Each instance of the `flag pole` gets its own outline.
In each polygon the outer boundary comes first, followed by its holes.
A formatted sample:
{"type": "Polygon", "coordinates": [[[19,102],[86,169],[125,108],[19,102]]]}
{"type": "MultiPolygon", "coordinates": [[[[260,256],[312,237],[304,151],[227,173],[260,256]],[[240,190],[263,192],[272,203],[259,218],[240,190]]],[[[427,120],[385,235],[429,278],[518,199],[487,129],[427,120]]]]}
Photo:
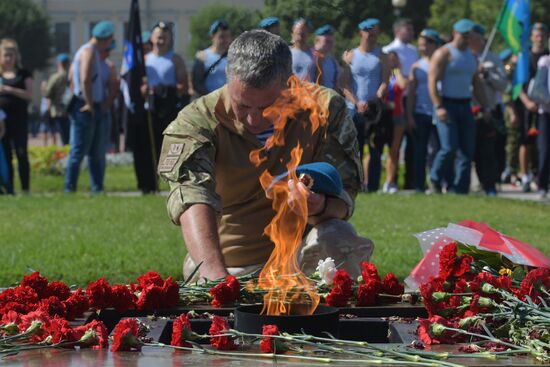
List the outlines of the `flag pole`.
{"type": "Polygon", "coordinates": [[[482,54],[480,58],[480,63],[483,63],[485,60],[496,35],[497,29],[498,26],[501,20],[503,11],[506,5],[507,0],[504,0],[501,9],[497,18],[494,24],[489,37],[486,43],[482,54]]]}

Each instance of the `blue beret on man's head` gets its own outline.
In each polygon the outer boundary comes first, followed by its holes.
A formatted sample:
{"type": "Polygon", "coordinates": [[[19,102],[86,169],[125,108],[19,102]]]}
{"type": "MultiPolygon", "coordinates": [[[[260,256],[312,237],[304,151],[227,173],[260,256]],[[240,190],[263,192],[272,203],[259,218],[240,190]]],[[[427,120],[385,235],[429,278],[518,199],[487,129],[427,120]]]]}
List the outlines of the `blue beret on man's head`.
{"type": "Polygon", "coordinates": [[[422,30],[419,36],[422,37],[430,39],[437,43],[441,43],[441,39],[439,33],[435,30],[431,28],[426,28],[422,30]]]}
{"type": "Polygon", "coordinates": [[[66,53],[62,53],[58,55],[57,56],[57,61],[60,62],[69,62],[70,60],[70,56],[66,53]]]}
{"type": "Polygon", "coordinates": [[[324,25],[320,27],[315,31],[315,35],[319,36],[330,35],[334,34],[334,29],[331,25],[327,24],[324,25]]]}
{"type": "Polygon", "coordinates": [[[95,25],[92,31],[92,36],[98,39],[105,39],[110,37],[113,36],[115,29],[113,23],[109,21],[101,21],[95,25]]]}
{"type": "Polygon", "coordinates": [[[265,29],[279,24],[279,18],[271,16],[272,17],[267,17],[262,19],[259,24],[259,28],[265,29]]]}
{"type": "Polygon", "coordinates": [[[209,35],[212,36],[221,28],[223,30],[229,29],[229,25],[225,20],[221,19],[216,19],[211,25],[209,29],[209,35]]]}
{"type": "Polygon", "coordinates": [[[476,24],[472,21],[469,19],[464,18],[454,23],[453,27],[453,31],[454,30],[462,34],[472,31],[476,24]]]}
{"type": "Polygon", "coordinates": [[[502,62],[508,59],[513,55],[513,51],[509,48],[507,48],[503,50],[498,55],[502,62]]]}
{"type": "Polygon", "coordinates": [[[358,24],[358,29],[361,30],[366,31],[371,29],[380,24],[380,23],[379,19],[373,18],[369,18],[364,20],[358,24]]]}

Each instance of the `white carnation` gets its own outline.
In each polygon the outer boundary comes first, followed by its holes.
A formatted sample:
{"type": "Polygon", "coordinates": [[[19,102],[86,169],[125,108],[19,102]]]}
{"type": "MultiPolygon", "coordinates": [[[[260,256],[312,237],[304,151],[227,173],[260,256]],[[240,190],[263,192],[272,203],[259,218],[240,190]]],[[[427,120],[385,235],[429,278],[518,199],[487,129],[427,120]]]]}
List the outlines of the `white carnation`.
{"type": "Polygon", "coordinates": [[[316,269],[319,273],[323,283],[330,285],[333,283],[334,278],[337,271],[334,260],[330,257],[328,257],[324,260],[319,260],[318,265],[316,269]]]}

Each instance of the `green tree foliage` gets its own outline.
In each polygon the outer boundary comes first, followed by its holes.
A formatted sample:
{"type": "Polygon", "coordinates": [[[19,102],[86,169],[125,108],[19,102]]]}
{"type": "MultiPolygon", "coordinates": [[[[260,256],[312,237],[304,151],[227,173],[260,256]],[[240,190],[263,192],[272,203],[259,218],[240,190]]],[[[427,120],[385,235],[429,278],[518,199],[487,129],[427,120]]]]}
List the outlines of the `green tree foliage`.
{"type": "Polygon", "coordinates": [[[16,40],[19,47],[23,64],[25,68],[31,70],[43,68],[47,66],[50,51],[51,39],[48,16],[42,7],[31,0],[0,0],[0,38],[8,37],[16,40]]]}
{"type": "Polygon", "coordinates": [[[190,32],[192,37],[188,49],[189,55],[194,55],[197,51],[208,47],[211,43],[210,37],[208,33],[210,26],[215,19],[224,19],[229,23],[232,33],[235,37],[244,31],[256,28],[260,19],[260,12],[242,6],[233,6],[222,3],[218,3],[204,7],[190,18],[190,32]]]}
{"type": "MultiPolygon", "coordinates": [[[[430,8],[431,14],[428,24],[444,34],[448,36],[451,32],[453,23],[457,20],[463,18],[469,18],[485,27],[488,33],[490,32],[497,19],[505,0],[434,0],[430,8]]],[[[531,0],[531,22],[540,21],[550,26],[550,12],[548,12],[549,0],[531,0]]],[[[501,36],[497,33],[492,49],[497,50],[506,47],[501,36]]]]}
{"type": "MultiPolygon", "coordinates": [[[[281,21],[281,31],[283,38],[290,40],[291,27],[295,19],[303,17],[312,21],[314,29],[328,23],[337,29],[336,40],[336,54],[339,54],[342,50],[354,47],[358,42],[357,24],[367,18],[380,18],[382,32],[379,40],[380,44],[389,43],[393,38],[392,25],[399,15],[394,10],[391,0],[364,0],[360,1],[338,0],[265,0],[264,16],[278,16],[281,21]]],[[[413,21],[416,30],[424,27],[429,10],[430,0],[409,0],[405,8],[401,11],[400,16],[407,17],[413,21]]]]}

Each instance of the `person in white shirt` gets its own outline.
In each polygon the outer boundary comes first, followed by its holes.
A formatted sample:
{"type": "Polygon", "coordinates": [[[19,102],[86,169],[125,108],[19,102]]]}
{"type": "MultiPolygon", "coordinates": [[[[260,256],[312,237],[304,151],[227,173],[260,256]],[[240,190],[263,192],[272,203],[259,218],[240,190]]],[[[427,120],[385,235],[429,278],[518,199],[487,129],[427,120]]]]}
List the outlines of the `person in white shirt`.
{"type": "MultiPolygon", "coordinates": [[[[413,64],[418,60],[418,53],[416,47],[411,44],[414,38],[414,28],[411,20],[406,18],[400,18],[393,24],[394,40],[382,49],[385,54],[389,54],[391,52],[395,52],[398,56],[400,63],[400,71],[407,81],[413,64]]],[[[414,189],[414,136],[409,129],[405,131],[406,144],[405,149],[405,176],[404,189],[414,189]]],[[[405,92],[404,101],[404,106],[407,106],[406,100],[407,96],[405,92]]]]}

